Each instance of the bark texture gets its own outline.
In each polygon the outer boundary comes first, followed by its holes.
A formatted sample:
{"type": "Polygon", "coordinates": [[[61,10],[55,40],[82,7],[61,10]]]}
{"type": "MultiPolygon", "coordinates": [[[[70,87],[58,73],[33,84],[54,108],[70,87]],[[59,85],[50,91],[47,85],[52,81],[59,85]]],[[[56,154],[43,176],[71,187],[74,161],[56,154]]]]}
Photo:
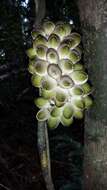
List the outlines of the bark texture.
{"type": "Polygon", "coordinates": [[[84,57],[84,62],[88,70],[89,76],[93,85],[94,90],[93,94],[94,98],[94,103],[93,108],[86,112],[85,121],[85,149],[84,170],[85,172],[84,177],[85,185],[84,190],[106,190],[107,188],[107,131],[107,0],[78,0],[78,5],[80,17],[82,32],[83,37],[84,57]]]}

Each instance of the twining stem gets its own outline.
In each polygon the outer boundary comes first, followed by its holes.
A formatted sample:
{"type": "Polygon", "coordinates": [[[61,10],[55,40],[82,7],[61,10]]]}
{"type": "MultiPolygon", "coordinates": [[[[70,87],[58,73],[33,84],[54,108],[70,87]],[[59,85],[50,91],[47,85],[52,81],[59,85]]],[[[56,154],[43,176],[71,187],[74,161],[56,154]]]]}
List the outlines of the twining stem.
{"type": "Polygon", "coordinates": [[[51,170],[50,157],[49,144],[48,131],[46,122],[38,122],[38,127],[37,138],[38,148],[40,159],[41,166],[42,172],[46,185],[47,190],[55,190],[52,180],[51,174],[51,170]]]}

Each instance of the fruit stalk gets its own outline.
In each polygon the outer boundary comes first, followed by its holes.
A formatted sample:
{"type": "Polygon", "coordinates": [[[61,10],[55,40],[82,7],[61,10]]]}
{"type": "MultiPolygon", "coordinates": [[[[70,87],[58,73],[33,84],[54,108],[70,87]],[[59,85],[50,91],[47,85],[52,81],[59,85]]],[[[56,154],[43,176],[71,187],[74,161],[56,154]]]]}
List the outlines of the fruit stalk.
{"type": "Polygon", "coordinates": [[[46,186],[47,190],[55,190],[54,187],[52,180],[51,173],[51,168],[50,157],[49,146],[49,142],[48,133],[47,126],[46,122],[40,122],[39,120],[38,124],[37,139],[38,148],[40,160],[42,172],[46,186]]]}

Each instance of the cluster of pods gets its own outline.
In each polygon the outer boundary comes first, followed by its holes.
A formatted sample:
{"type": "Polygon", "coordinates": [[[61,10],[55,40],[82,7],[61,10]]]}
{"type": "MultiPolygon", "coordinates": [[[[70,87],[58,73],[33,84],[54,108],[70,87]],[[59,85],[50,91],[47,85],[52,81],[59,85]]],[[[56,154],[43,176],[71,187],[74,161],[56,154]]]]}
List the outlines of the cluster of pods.
{"type": "Polygon", "coordinates": [[[91,87],[88,82],[88,76],[82,63],[80,63],[81,57],[82,52],[80,42],[81,44],[81,37],[79,33],[73,32],[71,25],[69,23],[61,22],[54,23],[50,21],[44,21],[39,28],[32,32],[33,47],[27,50],[27,54],[29,58],[29,63],[28,70],[32,75],[31,79],[33,86],[39,88],[39,97],[34,100],[36,106],[40,109],[36,115],[37,121],[47,121],[48,126],[51,128],[56,128],[60,122],[65,126],[70,126],[73,122],[73,118],[82,119],[84,114],[84,110],[88,108],[92,105],[92,99],[90,96],[91,91],[92,91],[91,87]]]}

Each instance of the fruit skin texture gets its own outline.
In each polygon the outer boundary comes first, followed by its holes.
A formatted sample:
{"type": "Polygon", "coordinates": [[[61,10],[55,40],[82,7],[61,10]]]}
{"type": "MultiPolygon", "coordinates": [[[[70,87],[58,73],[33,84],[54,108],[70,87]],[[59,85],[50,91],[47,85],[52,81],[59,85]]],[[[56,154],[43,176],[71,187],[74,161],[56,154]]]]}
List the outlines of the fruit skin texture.
{"type": "Polygon", "coordinates": [[[32,36],[33,46],[27,50],[27,54],[29,58],[28,70],[32,75],[31,79],[33,87],[39,88],[40,92],[40,96],[34,100],[35,105],[40,109],[37,114],[36,117],[38,121],[46,121],[50,129],[54,129],[58,126],[60,122],[65,126],[70,126],[73,122],[73,118],[82,119],[84,115],[84,110],[90,108],[93,102],[90,95],[92,91],[92,89],[88,82],[88,75],[85,71],[84,65],[80,62],[81,58],[82,51],[81,46],[81,36],[76,32],[72,31],[72,28],[70,24],[65,22],[60,22],[54,23],[51,21],[43,21],[41,27],[32,32],[32,36]]]}

